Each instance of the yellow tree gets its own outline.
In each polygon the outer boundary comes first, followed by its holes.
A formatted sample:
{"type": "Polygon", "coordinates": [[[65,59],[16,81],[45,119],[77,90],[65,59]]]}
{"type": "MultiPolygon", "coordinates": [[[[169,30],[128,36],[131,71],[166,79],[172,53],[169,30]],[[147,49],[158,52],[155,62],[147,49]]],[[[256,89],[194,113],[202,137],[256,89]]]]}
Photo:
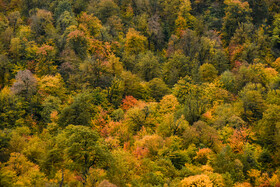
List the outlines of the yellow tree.
{"type": "Polygon", "coordinates": [[[139,33],[139,32],[132,28],[131,27],[128,31],[127,35],[126,33],[125,45],[125,49],[124,49],[126,54],[129,55],[136,55],[140,53],[145,51],[147,46],[147,38],[139,33]]]}
{"type": "Polygon", "coordinates": [[[210,179],[207,175],[203,174],[199,175],[191,176],[190,177],[184,178],[181,182],[181,186],[184,187],[212,187],[213,185],[210,179]]]}

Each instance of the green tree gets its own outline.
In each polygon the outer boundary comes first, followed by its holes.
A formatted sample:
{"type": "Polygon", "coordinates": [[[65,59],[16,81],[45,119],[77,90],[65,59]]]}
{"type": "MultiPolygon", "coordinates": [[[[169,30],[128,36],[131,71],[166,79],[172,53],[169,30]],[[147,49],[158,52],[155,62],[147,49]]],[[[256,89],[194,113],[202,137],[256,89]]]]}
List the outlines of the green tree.
{"type": "Polygon", "coordinates": [[[199,72],[200,76],[202,81],[205,82],[212,82],[217,76],[218,71],[216,69],[212,64],[205,63],[205,65],[204,63],[201,67],[200,65],[199,72]]]}
{"type": "Polygon", "coordinates": [[[152,97],[156,99],[156,101],[160,101],[162,98],[164,96],[170,93],[170,91],[168,87],[164,82],[162,79],[158,78],[156,78],[152,79],[152,80],[148,82],[148,87],[152,97]]]}
{"type": "Polygon", "coordinates": [[[264,89],[260,84],[254,84],[250,83],[246,85],[239,93],[240,98],[243,104],[244,112],[243,116],[244,120],[249,121],[254,121],[262,118],[262,114],[266,107],[265,104],[264,100],[262,96],[262,93],[264,89]]]}
{"type": "Polygon", "coordinates": [[[96,115],[97,111],[97,106],[100,105],[106,107],[107,103],[106,95],[98,89],[96,89],[91,93],[87,92],[79,94],[78,95],[74,97],[74,101],[70,105],[65,107],[61,112],[58,123],[62,126],[67,126],[71,124],[74,125],[79,125],[90,126],[91,124],[91,119],[96,115]]]}
{"type": "Polygon", "coordinates": [[[127,96],[132,96],[139,99],[147,99],[149,96],[145,87],[141,82],[140,78],[134,74],[130,73],[132,72],[123,71],[121,75],[121,79],[123,80],[125,89],[124,90],[124,95],[127,96]]]}
{"type": "Polygon", "coordinates": [[[146,81],[148,81],[152,80],[152,79],[160,76],[161,74],[161,70],[160,65],[158,61],[158,59],[152,52],[148,51],[147,53],[143,54],[141,54],[138,56],[137,63],[134,70],[136,72],[140,75],[140,77],[146,81]]]}
{"type": "Polygon", "coordinates": [[[243,167],[244,167],[242,163],[239,159],[237,159],[235,154],[232,151],[230,147],[228,145],[222,149],[216,156],[214,159],[212,164],[215,172],[220,173],[229,173],[234,182],[238,181],[242,181],[244,180],[243,167]]]}
{"type": "Polygon", "coordinates": [[[73,170],[77,171],[81,176],[83,180],[83,185],[86,186],[89,170],[91,167],[109,168],[109,161],[111,160],[111,156],[109,152],[105,146],[100,142],[98,134],[89,127],[81,126],[77,126],[69,125],[59,134],[57,138],[58,144],[62,144],[65,149],[64,149],[66,157],[71,160],[69,167],[73,170]]]}
{"type": "Polygon", "coordinates": [[[42,41],[43,39],[44,38],[51,37],[52,33],[53,31],[54,33],[53,20],[52,13],[46,10],[40,9],[36,11],[36,14],[32,15],[31,20],[31,29],[34,33],[35,31],[35,35],[38,41],[42,41]]]}
{"type": "Polygon", "coordinates": [[[163,72],[164,79],[166,83],[170,86],[174,85],[179,79],[186,76],[187,75],[191,76],[192,64],[189,58],[188,58],[183,54],[179,52],[176,51],[167,61],[164,65],[163,72]]]}
{"type": "Polygon", "coordinates": [[[260,143],[267,146],[270,150],[275,151],[275,150],[278,144],[279,146],[279,141],[277,137],[279,132],[279,115],[276,114],[280,111],[280,107],[277,105],[270,105],[267,110],[265,110],[263,114],[263,118],[258,122],[258,132],[260,136],[260,143]]]}
{"type": "Polygon", "coordinates": [[[98,5],[97,4],[98,9],[97,7],[97,11],[96,13],[99,19],[104,23],[106,22],[109,17],[118,15],[120,11],[120,9],[116,3],[112,0],[103,0],[105,1],[100,1],[98,5]]]}
{"type": "Polygon", "coordinates": [[[116,107],[114,108],[118,108],[120,105],[123,98],[125,89],[124,84],[124,82],[116,78],[112,81],[112,84],[110,88],[109,87],[108,100],[116,107]]]}
{"type": "Polygon", "coordinates": [[[10,76],[11,76],[12,65],[9,60],[5,55],[0,55],[0,89],[4,87],[4,86],[8,84],[10,76]]]}
{"type": "Polygon", "coordinates": [[[66,29],[66,28],[72,25],[77,25],[77,21],[76,21],[75,17],[72,16],[70,12],[66,11],[64,11],[59,17],[57,20],[56,25],[56,26],[58,30],[62,35],[66,29]]]}
{"type": "Polygon", "coordinates": [[[229,91],[234,93],[236,91],[235,89],[236,81],[235,77],[233,73],[229,71],[225,71],[224,74],[223,72],[220,78],[220,80],[225,88],[229,91]]]}
{"type": "Polygon", "coordinates": [[[280,14],[276,14],[273,22],[273,28],[274,26],[273,30],[272,41],[275,47],[275,48],[279,50],[280,46],[279,48],[280,44],[280,14]]]}
{"type": "Polygon", "coordinates": [[[242,2],[238,0],[237,1],[231,0],[226,0],[225,2],[226,6],[225,11],[225,16],[223,19],[223,25],[222,29],[223,33],[223,37],[226,42],[226,44],[228,44],[235,31],[240,23],[250,21],[251,19],[250,15],[252,11],[249,6],[248,2],[242,2]]]}
{"type": "Polygon", "coordinates": [[[72,11],[72,6],[70,2],[71,1],[65,0],[61,1],[60,0],[54,10],[54,19],[57,20],[58,20],[60,16],[66,12],[67,12],[71,15],[69,16],[74,16],[74,13],[72,11]]]}

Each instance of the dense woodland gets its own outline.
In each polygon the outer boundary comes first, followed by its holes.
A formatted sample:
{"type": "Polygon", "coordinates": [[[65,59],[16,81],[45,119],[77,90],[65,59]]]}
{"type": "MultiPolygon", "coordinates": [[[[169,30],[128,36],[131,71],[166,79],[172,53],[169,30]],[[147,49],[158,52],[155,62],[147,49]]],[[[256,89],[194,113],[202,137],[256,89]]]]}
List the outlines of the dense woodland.
{"type": "Polygon", "coordinates": [[[11,186],[16,187],[34,186],[57,187],[95,186],[102,187],[128,186],[149,187],[157,186],[170,187],[269,187],[280,186],[280,57],[280,0],[0,0],[0,186],[7,187],[11,186]]]}

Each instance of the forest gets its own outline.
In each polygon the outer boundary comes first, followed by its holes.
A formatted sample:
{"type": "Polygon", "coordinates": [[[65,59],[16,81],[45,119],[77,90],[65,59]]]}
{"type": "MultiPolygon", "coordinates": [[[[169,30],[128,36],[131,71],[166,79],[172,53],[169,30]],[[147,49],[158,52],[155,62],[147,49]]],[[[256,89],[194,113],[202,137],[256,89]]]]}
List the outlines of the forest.
{"type": "Polygon", "coordinates": [[[0,186],[9,187],[168,187],[280,187],[280,0],[0,0],[0,186]]]}

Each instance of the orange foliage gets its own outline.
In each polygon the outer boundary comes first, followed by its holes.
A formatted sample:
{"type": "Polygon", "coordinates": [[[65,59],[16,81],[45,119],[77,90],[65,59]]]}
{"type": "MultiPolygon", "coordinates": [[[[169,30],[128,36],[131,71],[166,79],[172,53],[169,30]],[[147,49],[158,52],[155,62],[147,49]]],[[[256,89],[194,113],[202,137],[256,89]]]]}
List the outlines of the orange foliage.
{"type": "Polygon", "coordinates": [[[153,156],[157,155],[158,151],[163,147],[164,143],[164,141],[162,137],[158,135],[148,135],[143,138],[135,143],[136,148],[134,152],[134,155],[138,158],[142,158],[149,155],[149,156],[153,156]]]}
{"type": "Polygon", "coordinates": [[[250,183],[246,182],[242,183],[238,183],[234,186],[237,187],[252,187],[252,185],[250,183]]]}
{"type": "Polygon", "coordinates": [[[201,148],[203,149],[199,149],[199,151],[197,151],[195,159],[202,164],[206,164],[207,162],[210,158],[212,151],[211,149],[207,148],[201,148]]]}
{"type": "Polygon", "coordinates": [[[85,37],[85,33],[79,30],[75,30],[71,32],[68,34],[68,39],[66,40],[74,39],[80,37],[85,37]]]}
{"type": "Polygon", "coordinates": [[[124,142],[129,140],[130,135],[129,133],[128,126],[124,125],[123,123],[110,121],[110,122],[105,124],[104,126],[100,131],[101,135],[104,137],[109,137],[111,136],[119,140],[119,141],[124,143],[124,142]]]}
{"type": "Polygon", "coordinates": [[[244,146],[254,134],[250,128],[242,127],[240,129],[236,129],[233,134],[229,139],[229,143],[232,148],[234,152],[239,152],[239,153],[243,152],[243,148],[244,146]]]}
{"type": "Polygon", "coordinates": [[[92,55],[93,53],[97,58],[102,59],[108,58],[112,53],[111,50],[111,45],[107,42],[103,42],[99,40],[91,38],[88,39],[89,45],[89,51],[92,55]]]}
{"type": "Polygon", "coordinates": [[[149,152],[148,148],[144,147],[136,147],[135,151],[133,153],[136,157],[137,159],[141,159],[147,156],[149,152]]]}
{"type": "Polygon", "coordinates": [[[51,54],[52,52],[54,56],[54,47],[49,45],[43,44],[45,45],[43,45],[39,48],[38,49],[36,53],[39,55],[47,56],[51,54]]]}
{"type": "Polygon", "coordinates": [[[102,136],[106,136],[106,134],[107,134],[105,129],[107,122],[108,124],[109,119],[108,112],[101,108],[102,107],[97,107],[99,108],[99,111],[97,115],[94,120],[93,118],[92,121],[91,119],[94,129],[98,131],[96,132],[100,132],[102,136]]]}
{"type": "Polygon", "coordinates": [[[122,104],[121,107],[123,110],[127,110],[131,108],[137,104],[138,102],[138,100],[132,96],[127,96],[122,100],[122,104]]]}

